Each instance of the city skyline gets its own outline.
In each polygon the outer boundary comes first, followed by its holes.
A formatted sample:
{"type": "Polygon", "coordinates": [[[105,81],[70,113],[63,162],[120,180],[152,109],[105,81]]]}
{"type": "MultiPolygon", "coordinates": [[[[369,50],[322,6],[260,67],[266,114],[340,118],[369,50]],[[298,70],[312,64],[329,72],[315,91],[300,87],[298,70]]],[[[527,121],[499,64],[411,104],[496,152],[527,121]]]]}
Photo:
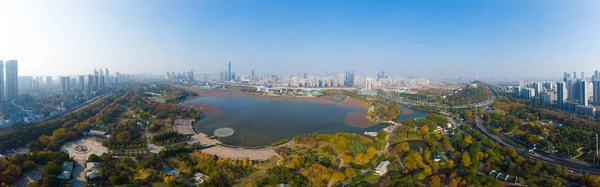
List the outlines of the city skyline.
{"type": "Polygon", "coordinates": [[[433,78],[474,77],[478,73],[481,79],[492,77],[518,78],[527,77],[551,77],[566,70],[576,70],[591,73],[600,60],[597,50],[600,46],[600,14],[591,7],[598,7],[598,1],[585,1],[575,4],[568,1],[550,2],[537,1],[469,2],[446,2],[446,6],[428,2],[328,2],[310,1],[294,3],[262,2],[235,2],[231,1],[182,3],[178,4],[140,1],[93,3],[72,1],[40,2],[2,2],[0,21],[12,29],[3,30],[0,60],[18,59],[22,67],[20,74],[33,76],[48,75],[72,75],[101,65],[120,72],[161,74],[166,67],[173,71],[193,70],[200,73],[217,72],[228,60],[236,64],[234,72],[276,72],[280,74],[334,72],[354,69],[358,76],[374,75],[383,69],[391,76],[420,76],[433,78]],[[542,71],[531,71],[542,65],[546,68],[542,71]]]}

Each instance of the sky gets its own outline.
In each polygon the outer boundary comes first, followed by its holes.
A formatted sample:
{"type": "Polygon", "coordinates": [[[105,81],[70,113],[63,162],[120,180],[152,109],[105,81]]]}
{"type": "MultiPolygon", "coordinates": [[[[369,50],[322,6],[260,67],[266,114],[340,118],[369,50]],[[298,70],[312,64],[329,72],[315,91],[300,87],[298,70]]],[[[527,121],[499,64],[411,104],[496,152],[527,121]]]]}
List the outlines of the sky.
{"type": "Polygon", "coordinates": [[[493,77],[509,78],[516,77],[559,77],[564,72],[585,71],[587,76],[600,67],[600,1],[590,0],[569,1],[565,0],[492,0],[488,1],[472,0],[439,1],[425,0],[412,1],[328,0],[277,1],[255,0],[125,0],[89,1],[65,0],[36,0],[10,1],[0,1],[0,60],[18,59],[20,75],[47,76],[89,74],[96,68],[108,68],[111,72],[134,73],[155,73],[176,72],[193,70],[200,73],[215,73],[219,70],[226,70],[229,60],[237,74],[248,74],[253,69],[259,74],[269,73],[286,74],[306,73],[310,74],[333,73],[354,70],[357,76],[374,76],[381,70],[392,76],[422,76],[434,78],[474,77],[477,71],[480,78],[493,77]]]}

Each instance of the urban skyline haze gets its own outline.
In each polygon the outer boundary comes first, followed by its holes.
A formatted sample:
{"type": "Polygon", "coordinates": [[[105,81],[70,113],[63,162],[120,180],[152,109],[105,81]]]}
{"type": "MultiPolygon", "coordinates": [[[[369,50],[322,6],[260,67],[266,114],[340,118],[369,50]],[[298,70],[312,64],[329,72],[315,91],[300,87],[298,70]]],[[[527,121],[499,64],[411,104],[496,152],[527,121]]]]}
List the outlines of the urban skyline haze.
{"type": "Polygon", "coordinates": [[[338,73],[354,69],[357,76],[373,76],[383,69],[389,76],[422,76],[435,78],[454,77],[474,78],[477,71],[480,78],[497,77],[559,77],[563,72],[582,71],[589,75],[600,66],[600,13],[595,9],[600,6],[599,1],[522,1],[399,1],[301,1],[295,2],[265,1],[72,1],[4,1],[0,3],[0,23],[3,27],[0,36],[0,60],[6,61],[15,58],[19,61],[19,75],[74,75],[88,72],[92,68],[106,67],[116,72],[155,73],[175,72],[192,70],[199,73],[215,73],[219,70],[227,70],[227,62],[232,61],[232,71],[249,74],[251,70],[261,73],[295,74],[300,73],[318,74],[324,72],[338,73]]]}

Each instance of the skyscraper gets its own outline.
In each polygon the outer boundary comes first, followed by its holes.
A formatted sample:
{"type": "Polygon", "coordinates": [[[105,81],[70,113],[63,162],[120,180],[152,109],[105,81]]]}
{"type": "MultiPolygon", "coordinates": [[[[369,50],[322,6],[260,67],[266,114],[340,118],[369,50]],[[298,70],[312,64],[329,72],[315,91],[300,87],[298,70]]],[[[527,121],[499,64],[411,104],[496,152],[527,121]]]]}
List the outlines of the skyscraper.
{"type": "Polygon", "coordinates": [[[46,78],[46,82],[47,86],[51,85],[52,83],[52,77],[51,76],[47,76],[46,78]]]}
{"type": "Polygon", "coordinates": [[[231,68],[231,62],[229,62],[228,65],[228,70],[227,74],[226,81],[230,81],[232,79],[231,68]]]}
{"type": "Polygon", "coordinates": [[[109,76],[109,72],[108,68],[105,68],[105,77],[109,80],[110,80],[109,76]]]}
{"type": "Polygon", "coordinates": [[[5,63],[6,80],[6,98],[7,100],[11,100],[17,98],[18,94],[18,64],[17,60],[10,60],[5,63]]]}
{"type": "Polygon", "coordinates": [[[105,89],[105,78],[104,76],[100,76],[99,84],[98,88],[100,91],[104,91],[105,89]]]}
{"type": "Polygon", "coordinates": [[[89,76],[88,74],[88,85],[87,89],[89,92],[94,91],[94,82],[95,82],[94,80],[95,76],[90,74],[89,76]]]}
{"type": "Polygon", "coordinates": [[[85,76],[81,75],[79,77],[79,83],[78,81],[79,85],[79,89],[81,90],[84,90],[85,89],[84,84],[84,77],[85,76]]]}
{"type": "Polygon", "coordinates": [[[578,97],[578,104],[584,106],[588,106],[588,81],[586,80],[578,80],[575,87],[577,91],[578,97]]]}
{"type": "Polygon", "coordinates": [[[373,79],[371,78],[367,78],[366,81],[365,90],[372,90],[373,79]]]}
{"type": "Polygon", "coordinates": [[[4,62],[0,60],[0,101],[4,101],[4,62]]]}
{"type": "Polygon", "coordinates": [[[540,94],[542,91],[542,83],[540,82],[536,82],[532,83],[532,84],[535,91],[535,95],[538,96],[540,96],[540,94]]]}
{"type": "Polygon", "coordinates": [[[557,82],[557,104],[563,104],[566,100],[566,95],[565,95],[567,91],[566,88],[565,82],[563,81],[561,82],[557,82]]]}
{"type": "Polygon", "coordinates": [[[345,78],[344,85],[350,87],[354,85],[354,72],[353,70],[351,71],[346,71],[345,76],[345,78]]]}
{"type": "Polygon", "coordinates": [[[69,91],[70,89],[70,77],[60,77],[61,91],[65,93],[69,91]]]}
{"type": "Polygon", "coordinates": [[[600,104],[600,80],[595,80],[591,83],[593,83],[593,97],[594,103],[599,104],[600,104]]]}

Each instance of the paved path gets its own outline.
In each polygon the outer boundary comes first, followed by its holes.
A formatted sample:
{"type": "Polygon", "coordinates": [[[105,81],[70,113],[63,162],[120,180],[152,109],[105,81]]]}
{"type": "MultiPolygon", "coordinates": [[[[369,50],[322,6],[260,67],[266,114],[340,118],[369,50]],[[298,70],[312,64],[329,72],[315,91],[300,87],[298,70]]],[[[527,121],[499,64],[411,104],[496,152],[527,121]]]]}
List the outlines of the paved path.
{"type": "Polygon", "coordinates": [[[267,148],[259,149],[253,149],[235,148],[227,147],[219,145],[215,145],[215,146],[203,149],[200,151],[208,154],[215,155],[222,158],[239,159],[246,158],[250,160],[255,160],[262,161],[267,160],[273,157],[280,157],[271,147],[267,148]]]}

